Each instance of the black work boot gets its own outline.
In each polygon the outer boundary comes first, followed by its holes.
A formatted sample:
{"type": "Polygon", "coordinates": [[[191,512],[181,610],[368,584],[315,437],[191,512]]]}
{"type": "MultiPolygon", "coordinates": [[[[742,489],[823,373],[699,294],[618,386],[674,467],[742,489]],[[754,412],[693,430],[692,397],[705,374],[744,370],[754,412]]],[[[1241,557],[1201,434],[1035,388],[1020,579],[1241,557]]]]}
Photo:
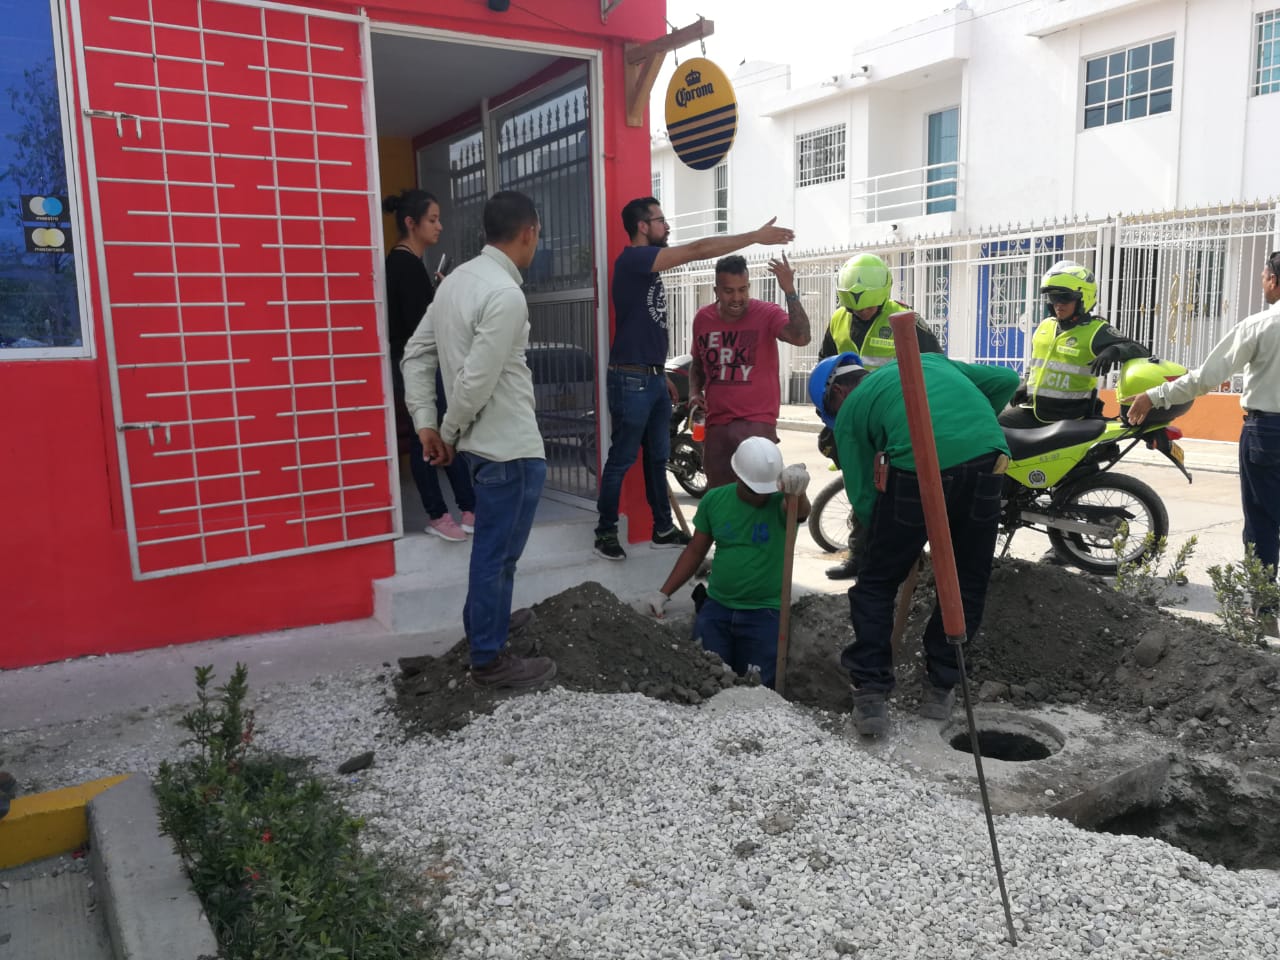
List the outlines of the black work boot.
{"type": "Polygon", "coordinates": [[[17,781],[8,771],[0,771],[0,819],[4,818],[9,812],[11,802],[17,793],[17,781]]]}
{"type": "Polygon", "coordinates": [[[888,732],[889,726],[887,711],[887,694],[883,691],[855,689],[853,693],[854,715],[855,727],[861,736],[878,740],[888,732]]]}
{"type": "Polygon", "coordinates": [[[834,566],[827,568],[825,572],[826,577],[833,580],[842,580],[855,578],[857,574],[857,565],[851,555],[840,563],[834,566]]]}
{"type": "Polygon", "coordinates": [[[932,720],[945,721],[949,719],[955,702],[956,697],[954,688],[945,689],[936,686],[926,677],[922,683],[921,700],[918,714],[923,718],[932,720]]]}

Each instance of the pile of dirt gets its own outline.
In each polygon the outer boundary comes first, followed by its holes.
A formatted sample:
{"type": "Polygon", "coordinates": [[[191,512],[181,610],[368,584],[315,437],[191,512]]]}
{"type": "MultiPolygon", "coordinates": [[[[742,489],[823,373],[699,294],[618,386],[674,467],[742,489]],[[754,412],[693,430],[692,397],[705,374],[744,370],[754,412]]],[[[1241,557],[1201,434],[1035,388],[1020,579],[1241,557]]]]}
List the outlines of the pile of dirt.
{"type": "MultiPolygon", "coordinates": [[[[1280,655],[1236,644],[1212,626],[1119,595],[1107,581],[1066,568],[1008,559],[995,564],[980,636],[964,650],[973,688],[985,700],[1079,704],[1126,713],[1163,736],[1175,736],[1190,746],[1250,757],[1280,757],[1280,655]]],[[[806,596],[793,607],[787,694],[793,699],[825,710],[846,711],[851,707],[848,680],[838,664],[839,651],[852,639],[846,595],[806,596]]],[[[933,604],[932,582],[927,570],[916,589],[896,668],[901,698],[909,705],[916,698],[922,672],[921,637],[933,604]]]]}
{"type": "MultiPolygon", "coordinates": [[[[687,624],[662,624],[633,610],[597,582],[585,582],[533,606],[536,618],[511,644],[516,653],[527,656],[551,656],[559,668],[553,684],[575,691],[606,693],[638,693],[677,703],[696,704],[738,681],[717,656],[702,651],[690,638],[687,624]]],[[[440,658],[414,657],[399,660],[401,671],[395,682],[397,710],[410,730],[440,733],[464,727],[473,715],[488,713],[511,693],[479,689],[469,679],[469,646],[464,638],[440,658]]]]}
{"type": "MultiPolygon", "coordinates": [[[[1191,747],[1242,757],[1280,757],[1280,654],[1234,644],[1214,627],[1118,594],[1107,581],[1066,568],[1005,559],[994,566],[982,631],[965,651],[972,687],[980,699],[1027,705],[1037,703],[1078,704],[1125,715],[1191,747]]],[[[588,582],[535,605],[536,620],[512,645],[519,654],[552,656],[559,668],[555,683],[570,690],[605,693],[636,692],[677,703],[696,704],[738,681],[716,656],[702,652],[689,638],[688,630],[637,613],[596,582],[588,582]]],[[[851,637],[847,597],[842,594],[805,596],[793,606],[786,694],[792,701],[841,714],[851,709],[850,684],[837,659],[851,637]]],[[[468,679],[468,644],[462,640],[444,656],[404,658],[395,685],[399,712],[409,729],[438,733],[458,729],[511,694],[478,689],[468,679]]],[[[921,636],[933,604],[932,580],[926,569],[916,590],[896,664],[899,698],[907,708],[914,706],[922,673],[921,636]]]]}

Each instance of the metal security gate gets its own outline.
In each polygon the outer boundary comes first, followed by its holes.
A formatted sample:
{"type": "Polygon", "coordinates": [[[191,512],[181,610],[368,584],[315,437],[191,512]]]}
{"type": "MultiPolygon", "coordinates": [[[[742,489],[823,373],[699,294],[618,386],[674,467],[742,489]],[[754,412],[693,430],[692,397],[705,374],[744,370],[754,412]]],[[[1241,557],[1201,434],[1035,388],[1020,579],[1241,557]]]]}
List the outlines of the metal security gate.
{"type": "Polygon", "coordinates": [[[399,533],[398,485],[394,481],[377,285],[381,283],[372,159],[372,113],[366,25],[359,18],[241,0],[83,0],[72,5],[91,203],[133,575],[147,578],[391,539],[399,533]]]}
{"type": "MultiPolygon", "coordinates": [[[[1117,219],[1114,227],[1116,250],[1113,281],[1108,292],[1110,316],[1129,334],[1149,345],[1157,355],[1193,368],[1199,364],[1222,336],[1242,319],[1264,307],[1258,277],[1268,253],[1277,247],[1277,209],[1269,204],[1117,219]]],[[[1231,384],[1230,392],[1241,392],[1243,376],[1238,375],[1231,384]]]]}
{"type": "Polygon", "coordinates": [[[525,287],[529,301],[531,334],[527,357],[534,382],[537,420],[547,448],[548,488],[573,495],[593,499],[597,491],[598,450],[596,404],[596,304],[591,135],[587,72],[585,67],[493,115],[495,190],[516,189],[533,198],[543,223],[540,247],[527,273],[525,287]]]}

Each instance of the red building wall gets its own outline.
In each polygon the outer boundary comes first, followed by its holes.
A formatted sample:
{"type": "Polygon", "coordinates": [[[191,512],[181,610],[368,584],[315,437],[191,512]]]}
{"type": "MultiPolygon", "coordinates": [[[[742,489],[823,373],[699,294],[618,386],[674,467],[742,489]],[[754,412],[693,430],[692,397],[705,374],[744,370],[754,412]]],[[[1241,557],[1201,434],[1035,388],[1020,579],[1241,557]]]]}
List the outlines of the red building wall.
{"type": "MultiPolygon", "coordinates": [[[[0,669],[95,653],[117,652],[235,634],[368,616],[372,609],[371,580],[394,573],[393,545],[381,543],[136,582],[131,573],[102,327],[92,253],[85,254],[84,279],[89,283],[98,358],[89,360],[6,361],[0,364],[0,407],[7,421],[0,435],[0,669]]],[[[663,34],[666,4],[658,0],[625,0],[602,26],[598,0],[514,0],[506,13],[493,13],[479,0],[404,1],[367,8],[372,21],[412,23],[439,29],[603,51],[605,204],[611,231],[606,239],[611,263],[625,242],[616,214],[627,198],[649,192],[649,141],[647,127],[625,127],[623,44],[663,34]]],[[[632,475],[624,492],[624,512],[633,516],[632,534],[646,536],[647,510],[638,476],[632,475]]],[[[92,251],[92,237],[84,237],[79,249],[92,251]]],[[[354,5],[326,5],[329,10],[355,10],[354,5]]],[[[84,9],[110,0],[83,0],[84,9]]]]}

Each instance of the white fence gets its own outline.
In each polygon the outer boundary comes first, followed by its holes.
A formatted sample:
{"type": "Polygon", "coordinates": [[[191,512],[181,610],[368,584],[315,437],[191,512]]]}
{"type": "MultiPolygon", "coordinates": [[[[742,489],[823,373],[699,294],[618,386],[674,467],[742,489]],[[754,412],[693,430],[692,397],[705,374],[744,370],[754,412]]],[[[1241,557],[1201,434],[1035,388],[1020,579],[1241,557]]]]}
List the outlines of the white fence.
{"type": "MultiPolygon", "coordinates": [[[[1258,276],[1268,252],[1280,248],[1280,204],[1270,201],[1219,208],[1057,223],[933,237],[895,245],[795,254],[796,286],[812,322],[813,340],[809,348],[782,348],[783,402],[807,403],[805,387],[836,304],[835,282],[840,265],[851,256],[869,251],[883,257],[895,274],[894,298],[913,306],[938,335],[949,355],[962,359],[1007,364],[1021,370],[1029,356],[1032,332],[1045,313],[1038,290],[1040,277],[1058,259],[1073,259],[1093,269],[1100,282],[1097,312],[1162,357],[1193,367],[1202,361],[1214,343],[1241,318],[1263,307],[1258,276]]],[[[664,273],[670,320],[671,354],[688,353],[693,315],[699,307],[714,301],[713,263],[705,262],[664,273]]],[[[767,272],[767,251],[749,257],[755,297],[782,302],[773,277],[767,272]]],[[[1230,389],[1241,390],[1238,377],[1230,389]]]]}

